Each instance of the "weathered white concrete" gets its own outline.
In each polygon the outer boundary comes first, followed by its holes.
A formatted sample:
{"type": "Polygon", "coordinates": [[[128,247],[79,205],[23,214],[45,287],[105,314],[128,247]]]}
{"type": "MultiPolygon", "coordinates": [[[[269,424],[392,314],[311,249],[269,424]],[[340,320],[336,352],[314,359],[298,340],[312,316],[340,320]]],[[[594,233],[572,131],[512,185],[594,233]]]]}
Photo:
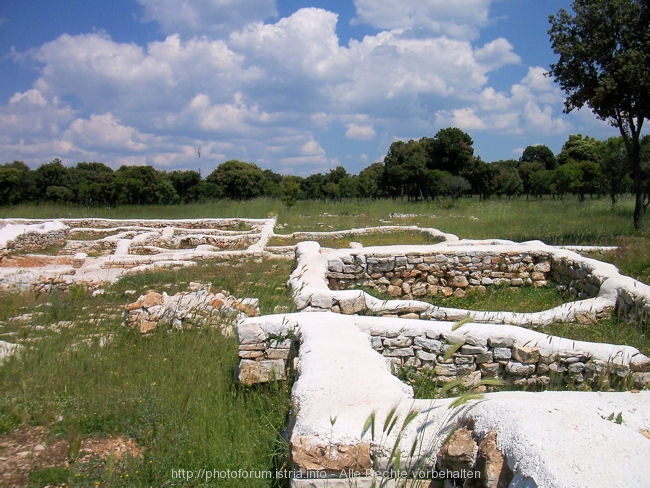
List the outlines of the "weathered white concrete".
{"type": "MultiPolygon", "coordinates": [[[[399,329],[406,334],[409,327],[441,327],[451,333],[479,336],[490,333],[501,334],[522,343],[538,338],[541,334],[516,328],[509,330],[483,324],[471,324],[451,332],[451,324],[368,317],[347,317],[338,314],[322,313],[258,318],[279,324],[287,320],[298,327],[300,341],[299,372],[292,393],[295,417],[291,438],[311,438],[314,445],[356,445],[371,442],[374,465],[381,470],[387,469],[389,453],[399,438],[403,466],[426,468],[435,465],[435,455],[458,419],[473,419],[475,432],[496,431],[498,445],[515,474],[512,487],[583,487],[644,486],[650,477],[650,440],[641,433],[650,430],[650,391],[613,393],[561,392],[506,392],[486,394],[482,399],[456,407],[450,406],[455,399],[413,400],[411,389],[392,376],[383,358],[370,348],[369,336],[361,331],[372,329],[399,329]],[[398,421],[389,436],[384,428],[385,420],[394,408],[398,421]],[[403,421],[411,411],[419,412],[414,420],[402,430],[403,421]],[[374,415],[374,436],[367,422],[374,415]],[[415,456],[408,455],[415,442],[415,456]]],[[[592,351],[604,358],[629,358],[637,354],[633,348],[602,345],[592,351]]],[[[551,338],[548,351],[557,351],[570,346],[569,341],[551,338]]],[[[330,486],[313,480],[309,482],[295,481],[294,486],[330,486]]],[[[358,486],[371,486],[372,478],[354,480],[358,486]]],[[[591,352],[593,345],[578,342],[577,347],[591,352]]]]}
{"type": "Polygon", "coordinates": [[[558,259],[563,258],[583,263],[591,269],[591,273],[602,281],[597,297],[571,302],[542,312],[520,313],[501,311],[473,311],[435,306],[419,300],[380,300],[362,291],[350,290],[330,290],[326,279],[328,261],[352,255],[350,249],[322,249],[317,242],[301,242],[296,247],[296,268],[287,283],[292,290],[298,310],[330,309],[334,303],[341,302],[342,313],[358,313],[364,310],[372,314],[397,314],[411,312],[435,319],[446,320],[458,320],[468,317],[477,322],[513,324],[517,325],[542,326],[558,321],[573,322],[580,315],[594,316],[614,310],[621,290],[629,290],[636,296],[645,296],[650,304],[650,287],[631,278],[620,274],[616,266],[593,259],[584,257],[572,251],[548,246],[538,240],[519,244],[501,240],[479,241],[460,240],[443,242],[426,246],[397,246],[369,247],[356,251],[353,255],[380,257],[399,255],[423,255],[435,252],[443,253],[451,250],[462,251],[478,251],[495,254],[512,252],[520,253],[544,251],[558,259]]]}
{"type": "MultiPolygon", "coordinates": [[[[24,219],[10,219],[0,220],[0,252],[12,241],[30,233],[46,234],[65,231],[71,235],[68,240],[75,258],[74,266],[44,265],[29,267],[4,265],[0,267],[0,288],[13,288],[24,289],[41,285],[65,287],[72,283],[81,282],[94,286],[107,282],[112,282],[124,275],[165,267],[194,266],[199,259],[228,259],[240,257],[265,255],[264,249],[273,231],[276,219],[206,219],[168,220],[164,219],[130,220],[88,219],[60,219],[56,221],[24,219]],[[195,243],[217,240],[220,244],[238,246],[243,242],[251,242],[244,249],[222,249],[205,243],[184,250],[183,238],[195,243]],[[96,234],[104,236],[93,240],[74,241],[74,234],[96,234]],[[240,223],[244,223],[249,228],[237,230],[240,223]],[[82,252],[87,256],[81,260],[82,252]]],[[[36,250],[33,257],[39,258],[36,250]]]]}

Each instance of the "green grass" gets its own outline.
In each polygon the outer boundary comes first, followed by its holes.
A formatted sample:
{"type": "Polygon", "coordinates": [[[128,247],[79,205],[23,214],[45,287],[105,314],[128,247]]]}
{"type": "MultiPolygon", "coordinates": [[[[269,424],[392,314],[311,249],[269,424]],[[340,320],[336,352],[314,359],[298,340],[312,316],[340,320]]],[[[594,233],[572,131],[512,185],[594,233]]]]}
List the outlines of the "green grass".
{"type": "MultiPolygon", "coordinates": [[[[396,245],[406,243],[414,245],[422,245],[439,243],[441,239],[416,230],[400,230],[398,231],[382,232],[380,231],[363,234],[355,234],[351,233],[340,236],[318,236],[309,239],[319,242],[321,247],[338,248],[349,247],[350,242],[360,242],[364,247],[375,246],[381,246],[396,245]]],[[[275,236],[269,241],[269,246],[282,246],[295,245],[305,239],[295,238],[286,238],[275,236]]]]}
{"type": "MultiPolygon", "coordinates": [[[[556,287],[550,285],[545,287],[524,287],[490,286],[484,291],[474,288],[468,290],[465,297],[461,298],[452,296],[446,298],[441,294],[419,297],[418,299],[441,307],[456,308],[479,311],[504,311],[525,313],[530,312],[537,312],[558,306],[568,301],[556,287]]],[[[363,287],[365,291],[379,299],[386,300],[393,299],[388,294],[384,294],[373,288],[363,287]]]]}
{"type": "MultiPolygon", "coordinates": [[[[278,464],[274,452],[287,449],[278,439],[289,410],[290,383],[244,388],[233,383],[233,369],[237,361],[237,341],[210,329],[168,333],[161,330],[146,338],[122,326],[121,311],[125,303],[135,300],[124,292],[135,289],[136,297],[150,289],[171,293],[186,291],[189,281],[212,283],[214,289],[223,288],[240,297],[258,297],[262,314],[272,313],[278,305],[289,312],[296,309],[285,287],[293,262],[250,258],[227,262],[211,261],[178,270],[164,270],[126,277],[107,288],[104,296],[92,298],[83,287],[73,287],[69,293],[40,294],[0,292],[0,339],[23,344],[26,348],[20,360],[12,359],[0,366],[0,432],[7,432],[21,425],[45,425],[54,438],[70,439],[72,433],[100,436],[119,435],[134,437],[145,456],[86,467],[78,462],[62,469],[34,471],[30,477],[33,487],[49,483],[93,486],[96,480],[107,486],[159,486],[186,485],[182,480],[172,480],[172,469],[220,469],[269,470],[278,464]],[[98,346],[101,336],[113,338],[105,347],[98,346]],[[7,320],[23,314],[25,321],[7,320]]],[[[650,284],[650,240],[647,233],[632,230],[632,198],[623,198],[613,209],[607,199],[524,200],[470,200],[409,203],[397,200],[330,202],[299,202],[289,209],[277,200],[261,199],[248,202],[223,201],[189,205],[132,207],[105,209],[50,205],[25,205],[2,208],[3,217],[42,218],[255,218],[278,217],[279,232],[340,230],[387,225],[431,227],[466,238],[499,238],[520,241],[539,239],[551,244],[619,245],[619,250],[599,258],[612,262],[627,274],[650,284]]],[[[436,303],[444,306],[482,310],[538,311],[558,305],[564,300],[552,287],[513,290],[498,288],[436,303]]],[[[629,344],[650,355],[648,331],[634,325],[608,318],[589,328],[557,323],[544,332],[581,340],[629,344]]],[[[347,247],[351,239],[367,246],[422,242],[422,234],[407,231],[383,235],[378,233],[321,241],[324,246],[347,247]]],[[[214,486],[241,486],[241,480],[219,480],[214,486]]],[[[251,480],[245,486],[270,486],[269,481],[251,480]]]]}
{"type": "MultiPolygon", "coordinates": [[[[54,479],[58,484],[65,477],[76,486],[93,486],[95,481],[112,486],[158,486],[185,485],[182,480],[172,481],[172,469],[272,470],[279,460],[274,455],[283,446],[279,440],[288,416],[290,382],[247,387],[234,384],[234,368],[238,361],[236,337],[223,337],[215,328],[176,332],[158,331],[146,337],[122,325],[121,311],[124,304],[135,299],[124,296],[124,290],[136,290],[137,294],[153,289],[172,293],[187,289],[187,281],[212,282],[214,288],[225,288],[239,296],[258,296],[264,314],[278,304],[290,306],[292,302],[284,286],[291,262],[267,260],[230,266],[211,261],[192,268],[160,271],[130,276],[107,288],[103,296],[94,298],[81,286],[48,295],[0,293],[0,338],[23,344],[25,349],[20,358],[7,361],[0,371],[0,433],[10,431],[22,425],[48,425],[51,437],[67,439],[73,431],[85,436],[126,436],[134,439],[145,455],[118,462],[113,468],[75,463],[66,470],[46,470],[30,474],[35,486],[44,479],[54,479]],[[31,312],[31,319],[21,322],[6,319],[31,312]],[[100,348],[101,337],[111,340],[100,348]]],[[[240,480],[220,480],[217,486],[240,487],[240,480]]],[[[246,486],[269,486],[269,480],[251,480],[246,486]]]]}

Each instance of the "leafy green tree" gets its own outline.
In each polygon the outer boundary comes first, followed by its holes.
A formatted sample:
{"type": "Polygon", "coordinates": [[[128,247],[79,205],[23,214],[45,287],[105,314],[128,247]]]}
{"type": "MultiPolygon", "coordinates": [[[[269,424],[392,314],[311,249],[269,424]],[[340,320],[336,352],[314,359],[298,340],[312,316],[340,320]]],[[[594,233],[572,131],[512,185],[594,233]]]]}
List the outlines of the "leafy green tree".
{"type": "Polygon", "coordinates": [[[291,207],[295,205],[299,196],[301,192],[300,184],[298,178],[294,176],[285,176],[280,184],[280,199],[287,207],[291,207]]]}
{"type": "Polygon", "coordinates": [[[0,166],[0,205],[15,204],[30,200],[34,197],[36,192],[33,172],[29,168],[26,164],[20,161],[4,164],[0,166]]]}
{"type": "Polygon", "coordinates": [[[409,140],[408,142],[400,141],[396,141],[391,144],[388,153],[384,159],[384,176],[382,185],[385,192],[392,197],[402,197],[406,195],[409,200],[418,199],[424,195],[426,190],[423,186],[424,177],[427,171],[427,156],[423,145],[417,141],[409,140]]]}
{"type": "Polygon", "coordinates": [[[132,166],[122,165],[115,173],[115,184],[118,191],[116,198],[117,203],[124,204],[132,204],[139,205],[154,204],[158,203],[158,196],[156,189],[161,176],[161,173],[151,166],[132,166]]]}
{"type": "Polygon", "coordinates": [[[601,161],[602,184],[604,189],[610,198],[612,205],[615,205],[618,195],[628,192],[632,189],[632,182],[629,176],[629,168],[624,141],[621,137],[611,137],[605,143],[603,157],[601,161]]]}
{"type": "Polygon", "coordinates": [[[309,175],[309,176],[300,181],[301,189],[302,193],[306,199],[318,200],[324,198],[323,190],[323,186],[325,181],[325,177],[320,173],[309,175]]]}
{"type": "Polygon", "coordinates": [[[624,141],[633,178],[635,195],[634,228],[645,229],[644,215],[649,202],[647,193],[644,189],[644,177],[641,161],[641,134],[644,120],[650,118],[650,77],[648,73],[650,65],[650,3],[646,0],[574,0],[572,6],[573,14],[561,8],[556,15],[549,16],[550,25],[549,35],[553,50],[560,58],[550,66],[550,73],[566,94],[565,111],[569,112],[586,105],[600,118],[617,127],[624,141]]]}
{"type": "Polygon", "coordinates": [[[458,128],[446,128],[438,131],[433,139],[424,138],[421,142],[428,157],[427,166],[430,169],[437,169],[448,172],[453,175],[459,175],[470,166],[474,158],[473,139],[466,133],[458,128]]]}
{"type": "Polygon", "coordinates": [[[273,171],[269,169],[263,170],[264,180],[264,188],[263,195],[269,197],[273,198],[277,198],[281,197],[281,185],[284,179],[282,175],[273,171]]]}
{"type": "Polygon", "coordinates": [[[207,176],[206,180],[216,185],[219,195],[229,199],[238,200],[246,200],[261,196],[264,192],[264,185],[265,179],[262,171],[256,164],[234,160],[230,160],[220,164],[212,173],[207,176]]]}
{"type": "Polygon", "coordinates": [[[96,162],[78,162],[76,166],[68,169],[72,188],[76,196],[76,202],[85,206],[105,205],[112,204],[115,199],[116,189],[114,173],[112,169],[102,163],[96,162]]]}
{"type": "Polygon", "coordinates": [[[545,145],[532,145],[526,147],[520,159],[521,163],[527,162],[530,163],[540,163],[544,165],[545,169],[552,170],[557,166],[557,159],[552,150],[545,145]]]}
{"type": "Polygon", "coordinates": [[[589,136],[583,137],[582,134],[572,134],[564,144],[557,158],[560,165],[566,164],[570,162],[585,162],[583,161],[597,162],[601,159],[603,146],[601,141],[589,136]]]}
{"type": "Polygon", "coordinates": [[[463,177],[446,173],[441,180],[441,186],[443,193],[452,198],[452,201],[456,201],[460,197],[467,194],[471,191],[471,184],[463,177]]]}
{"type": "Polygon", "coordinates": [[[190,170],[176,170],[166,175],[173,186],[182,203],[186,203],[198,201],[200,199],[201,187],[201,177],[198,171],[190,170]]]}
{"type": "Polygon", "coordinates": [[[493,164],[483,161],[480,157],[476,157],[464,171],[463,170],[462,176],[466,178],[470,183],[472,188],[472,193],[479,195],[481,199],[489,199],[495,192],[495,182],[497,170],[498,168],[493,164]]]}
{"type": "Polygon", "coordinates": [[[39,199],[43,197],[47,200],[64,201],[68,201],[74,199],[74,194],[71,189],[71,182],[68,170],[62,163],[60,159],[56,158],[52,161],[42,165],[37,168],[34,173],[34,177],[37,194],[39,199]],[[57,187],[48,193],[48,186],[57,187]],[[69,190],[65,192],[64,188],[69,190]]]}
{"type": "Polygon", "coordinates": [[[521,194],[523,191],[523,183],[517,170],[518,162],[513,160],[512,160],[493,163],[497,171],[494,180],[494,184],[495,192],[498,196],[505,195],[509,198],[521,194]]]}
{"type": "Polygon", "coordinates": [[[13,205],[22,201],[21,194],[21,172],[17,169],[4,165],[0,167],[0,205],[13,205]]]}
{"type": "Polygon", "coordinates": [[[552,171],[552,170],[541,169],[536,171],[530,175],[529,180],[530,193],[542,200],[543,195],[555,193],[554,182],[554,175],[556,170],[552,171]]]}
{"type": "Polygon", "coordinates": [[[176,204],[180,202],[180,198],[173,185],[171,181],[164,175],[156,184],[155,192],[157,203],[165,205],[169,205],[176,204]]]}
{"type": "Polygon", "coordinates": [[[379,198],[381,195],[381,183],[384,170],[384,164],[380,162],[375,162],[361,171],[358,176],[358,186],[359,196],[362,198],[379,198]]]}
{"type": "Polygon", "coordinates": [[[322,194],[326,200],[338,200],[341,195],[340,189],[338,184],[333,181],[327,181],[322,188],[322,194]]]}
{"type": "Polygon", "coordinates": [[[560,199],[563,199],[564,195],[568,193],[577,193],[582,184],[582,173],[579,162],[573,161],[558,167],[554,172],[553,170],[553,187],[560,199]]]}
{"type": "Polygon", "coordinates": [[[545,169],[545,164],[540,161],[535,160],[533,161],[528,161],[520,162],[518,169],[518,171],[523,187],[523,192],[528,196],[532,194],[537,194],[533,191],[532,176],[536,173],[545,169]]]}

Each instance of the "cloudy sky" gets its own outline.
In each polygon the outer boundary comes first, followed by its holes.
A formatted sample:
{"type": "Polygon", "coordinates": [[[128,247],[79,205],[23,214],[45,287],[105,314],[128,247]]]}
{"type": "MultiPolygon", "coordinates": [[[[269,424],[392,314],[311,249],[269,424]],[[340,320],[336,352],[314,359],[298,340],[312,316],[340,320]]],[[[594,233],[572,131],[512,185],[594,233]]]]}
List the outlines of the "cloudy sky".
{"type": "Polygon", "coordinates": [[[241,159],[284,174],[308,175],[342,165],[352,174],[383,158],[392,141],[433,137],[440,128],[458,127],[473,136],[475,153],[487,162],[518,157],[527,145],[544,143],[557,153],[570,134],[581,133],[602,139],[618,133],[586,111],[563,115],[563,94],[545,73],[555,58],[548,39],[548,15],[570,7],[571,0],[110,0],[1,0],[0,9],[0,162],[21,160],[34,167],[57,157],[70,166],[79,161],[101,161],[115,168],[123,164],[149,164],[164,170],[201,168],[203,176],[227,159],[241,159]]]}

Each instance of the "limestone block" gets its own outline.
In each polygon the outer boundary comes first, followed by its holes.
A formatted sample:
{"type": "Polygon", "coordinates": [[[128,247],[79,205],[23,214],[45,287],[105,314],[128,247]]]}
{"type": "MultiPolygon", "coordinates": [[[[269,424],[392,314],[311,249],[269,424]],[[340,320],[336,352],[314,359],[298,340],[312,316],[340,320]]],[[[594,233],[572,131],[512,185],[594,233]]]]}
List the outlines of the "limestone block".
{"type": "Polygon", "coordinates": [[[420,347],[426,351],[434,353],[439,353],[442,349],[442,344],[439,340],[424,338],[418,336],[414,338],[414,344],[420,347]]]}
{"type": "Polygon", "coordinates": [[[407,347],[412,345],[412,339],[407,336],[399,336],[395,338],[388,338],[383,340],[383,344],[385,347],[396,348],[400,348],[407,347]]]}
{"type": "Polygon", "coordinates": [[[338,298],[339,304],[340,309],[342,314],[351,315],[360,312],[366,308],[365,296],[361,293],[355,293],[338,298]]]}
{"type": "Polygon", "coordinates": [[[387,290],[389,295],[394,297],[398,297],[402,295],[402,290],[401,286],[394,285],[390,285],[387,290]]]}
{"type": "Polygon", "coordinates": [[[423,350],[419,350],[418,352],[417,350],[417,356],[421,361],[425,361],[434,362],[437,360],[437,354],[433,353],[430,353],[423,350]]]}
{"type": "Polygon", "coordinates": [[[540,353],[539,348],[535,348],[523,346],[513,345],[512,350],[512,356],[515,360],[525,364],[537,363],[540,358],[540,353]]]}
{"type": "Polygon", "coordinates": [[[238,324],[237,329],[238,339],[240,345],[249,344],[256,344],[265,342],[267,338],[267,334],[266,331],[258,321],[243,321],[238,324]]]}
{"type": "Polygon", "coordinates": [[[492,353],[493,351],[493,356],[495,361],[498,360],[507,360],[511,358],[512,356],[512,351],[510,348],[506,347],[494,347],[492,353]]]}
{"type": "Polygon", "coordinates": [[[281,359],[272,359],[260,361],[256,361],[244,359],[239,362],[237,377],[240,383],[249,385],[268,382],[275,380],[282,380],[286,379],[285,362],[281,359]]]}
{"type": "Polygon", "coordinates": [[[455,364],[459,365],[474,364],[474,356],[472,355],[455,354],[453,357],[454,361],[455,364]]]}
{"type": "Polygon", "coordinates": [[[461,354],[468,355],[472,355],[483,354],[487,352],[487,348],[483,346],[478,346],[466,343],[462,346],[460,350],[461,354]]]}
{"type": "Polygon", "coordinates": [[[237,311],[245,313],[249,317],[259,316],[259,298],[244,298],[236,301],[235,300],[234,307],[237,311]]]}
{"type": "Polygon", "coordinates": [[[268,359],[277,359],[288,360],[290,353],[290,349],[286,348],[269,348],[266,353],[268,359]]]}
{"type": "Polygon", "coordinates": [[[455,276],[454,276],[451,282],[451,286],[455,288],[466,288],[470,285],[467,279],[464,275],[457,275],[455,276]]]}
{"type": "Polygon", "coordinates": [[[332,444],[317,438],[302,436],[292,436],[290,441],[291,447],[291,461],[294,468],[304,473],[308,471],[323,471],[334,474],[352,470],[365,472],[371,468],[370,443],[362,443],[350,445],[332,444]]]}
{"type": "Polygon", "coordinates": [[[630,369],[634,372],[650,372],[650,358],[641,354],[632,357],[630,361],[630,369]]]}
{"type": "Polygon", "coordinates": [[[575,362],[577,363],[570,363],[568,367],[568,371],[570,374],[574,374],[581,373],[584,371],[585,367],[584,363],[580,362],[575,362]]]}
{"type": "Polygon", "coordinates": [[[523,364],[518,362],[509,362],[506,366],[506,372],[513,375],[522,376],[528,376],[534,373],[536,368],[534,364],[523,364]]]}
{"type": "Polygon", "coordinates": [[[493,378],[498,377],[499,373],[500,367],[499,363],[484,363],[480,365],[481,372],[483,377],[489,378],[493,378]]]}
{"type": "Polygon", "coordinates": [[[478,364],[489,363],[493,362],[494,358],[493,357],[493,353],[491,351],[480,354],[476,354],[475,357],[475,362],[478,364]]]}
{"type": "Polygon", "coordinates": [[[406,348],[388,349],[384,351],[383,355],[387,357],[410,357],[415,355],[413,347],[404,347],[406,348]]]}
{"type": "Polygon", "coordinates": [[[457,376],[457,366],[454,364],[437,364],[434,368],[434,374],[441,376],[457,376]]]}
{"type": "Polygon", "coordinates": [[[331,294],[327,291],[319,291],[311,294],[311,306],[315,308],[319,308],[323,309],[328,310],[332,307],[333,301],[331,294]]]}
{"type": "Polygon", "coordinates": [[[437,460],[437,465],[439,469],[445,469],[453,471],[468,470],[472,469],[476,460],[478,447],[469,430],[465,426],[463,428],[456,430],[442,447],[438,453],[437,460]]]}
{"type": "Polygon", "coordinates": [[[343,264],[342,260],[338,259],[334,259],[332,260],[328,260],[327,267],[328,265],[328,270],[331,272],[337,273],[341,273],[343,270],[343,264]]]}
{"type": "Polygon", "coordinates": [[[151,332],[156,329],[157,323],[157,322],[146,320],[142,320],[139,325],[139,329],[142,334],[146,334],[151,332]]]}
{"type": "Polygon", "coordinates": [[[157,305],[163,305],[164,302],[164,298],[162,294],[152,291],[150,291],[142,297],[142,307],[148,308],[157,305]]]}

